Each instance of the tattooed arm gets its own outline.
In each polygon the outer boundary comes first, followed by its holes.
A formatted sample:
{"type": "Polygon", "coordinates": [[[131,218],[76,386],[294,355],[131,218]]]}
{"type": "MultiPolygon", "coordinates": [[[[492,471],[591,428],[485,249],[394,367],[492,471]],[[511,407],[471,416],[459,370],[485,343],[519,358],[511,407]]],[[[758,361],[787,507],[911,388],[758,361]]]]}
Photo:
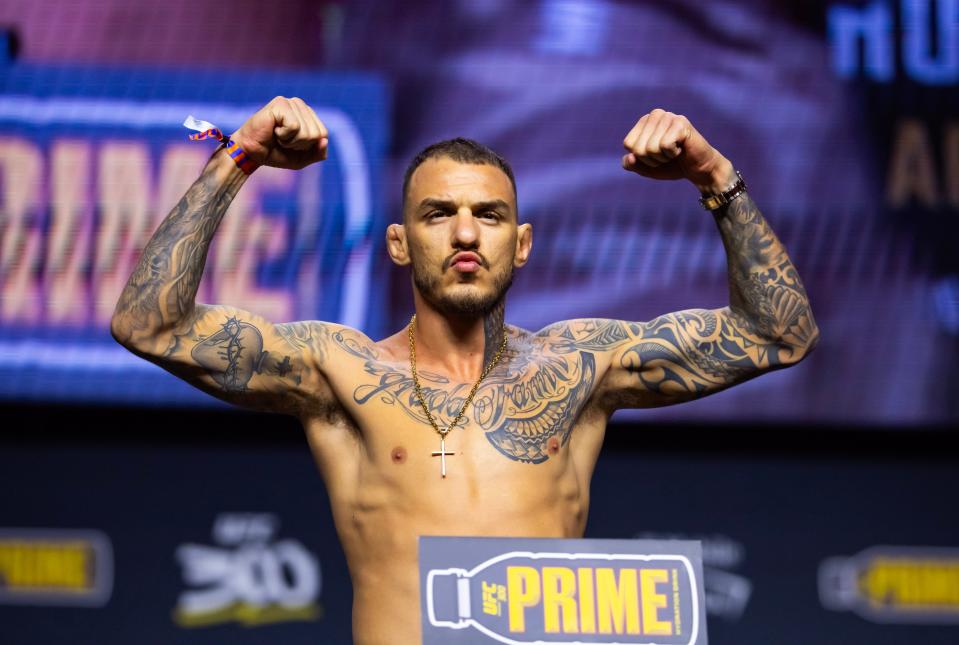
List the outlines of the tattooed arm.
{"type": "MultiPolygon", "coordinates": [[[[798,363],[817,345],[819,335],[802,282],[785,249],[747,193],[712,213],[726,249],[730,305],[716,310],[692,309],[668,314],[644,323],[603,320],[583,320],[557,324],[540,333],[560,340],[558,347],[592,350],[604,354],[610,365],[597,389],[596,400],[609,412],[621,407],[648,407],[672,404],[708,395],[767,372],[798,363]]],[[[737,180],[731,163],[710,146],[684,117],[656,109],[639,121],[623,143],[629,151],[623,158],[624,167],[645,176],[661,179],[688,178],[704,193],[720,193],[737,180]]]]}
{"type": "Polygon", "coordinates": [[[667,314],[645,323],[589,319],[557,323],[539,333],[555,338],[552,346],[596,352],[607,359],[609,367],[596,389],[595,400],[609,413],[619,408],[652,407],[673,404],[712,394],[768,371],[793,365],[808,355],[818,341],[818,332],[803,285],[785,250],[760,213],[752,199],[746,193],[713,214],[727,250],[730,298],[730,305],[719,309],[691,309],[667,314]]]}
{"type": "MultiPolygon", "coordinates": [[[[196,304],[195,299],[212,236],[246,177],[222,148],[215,152],[201,175],[152,236],[121,295],[111,322],[112,335],[124,346],[196,386],[227,401],[259,409],[296,412],[308,407],[325,387],[321,373],[325,340],[332,325],[315,321],[274,325],[258,316],[233,307],[196,304]]],[[[296,169],[326,157],[326,131],[310,108],[297,99],[276,98],[258,112],[232,136],[256,163],[296,169]]]]}

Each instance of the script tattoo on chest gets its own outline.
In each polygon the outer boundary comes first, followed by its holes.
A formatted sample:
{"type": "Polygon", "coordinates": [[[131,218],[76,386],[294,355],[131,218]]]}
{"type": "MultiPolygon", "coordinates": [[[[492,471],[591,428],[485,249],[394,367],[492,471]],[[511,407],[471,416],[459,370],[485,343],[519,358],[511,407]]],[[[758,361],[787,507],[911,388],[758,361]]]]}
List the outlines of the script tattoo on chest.
{"type": "MultiPolygon", "coordinates": [[[[481,427],[491,444],[504,456],[523,463],[539,464],[548,460],[547,441],[557,435],[563,446],[568,442],[577,416],[588,399],[596,378],[596,362],[593,353],[559,343],[545,343],[526,332],[513,332],[499,364],[491,371],[478,390],[471,407],[459,424],[465,427],[467,417],[481,427]]],[[[376,383],[360,385],[353,390],[353,399],[359,406],[374,402],[397,407],[413,420],[430,425],[415,393],[412,375],[408,368],[381,360],[378,350],[351,333],[337,332],[331,338],[339,348],[364,361],[364,371],[376,379],[376,383]]],[[[458,414],[473,384],[454,383],[442,375],[420,369],[418,373],[426,405],[442,427],[458,414]]]]}

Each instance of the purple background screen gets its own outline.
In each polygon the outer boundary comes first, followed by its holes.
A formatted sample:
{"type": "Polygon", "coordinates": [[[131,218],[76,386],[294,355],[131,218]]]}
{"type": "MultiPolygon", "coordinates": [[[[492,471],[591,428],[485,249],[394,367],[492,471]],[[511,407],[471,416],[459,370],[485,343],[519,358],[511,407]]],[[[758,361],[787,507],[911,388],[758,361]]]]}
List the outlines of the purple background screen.
{"type": "MultiPolygon", "coordinates": [[[[848,426],[948,424],[959,416],[954,384],[959,326],[959,255],[954,251],[959,210],[959,125],[956,84],[959,77],[958,2],[832,2],[779,3],[757,0],[625,2],[590,0],[403,2],[231,2],[103,2],[65,5],[49,0],[0,4],[15,64],[54,64],[290,74],[359,73],[381,79],[390,141],[373,186],[380,193],[368,238],[380,249],[369,268],[370,296],[363,330],[376,336],[392,333],[407,321],[412,308],[408,273],[391,266],[382,247],[383,225],[398,218],[401,176],[409,159],[426,144],[456,135],[478,139],[508,158],[516,174],[521,218],[534,224],[533,259],[517,276],[507,303],[507,321],[534,330],[558,320],[590,316],[644,321],[670,311],[727,304],[725,257],[717,230],[689,184],[648,180],[620,169],[621,140],[639,117],[657,106],[683,115],[742,172],[759,207],[788,249],[807,287],[821,332],[821,345],[803,364],[686,405],[617,414],[647,420],[832,423],[848,426]]],[[[320,105],[330,97],[303,96],[320,105]]]]}

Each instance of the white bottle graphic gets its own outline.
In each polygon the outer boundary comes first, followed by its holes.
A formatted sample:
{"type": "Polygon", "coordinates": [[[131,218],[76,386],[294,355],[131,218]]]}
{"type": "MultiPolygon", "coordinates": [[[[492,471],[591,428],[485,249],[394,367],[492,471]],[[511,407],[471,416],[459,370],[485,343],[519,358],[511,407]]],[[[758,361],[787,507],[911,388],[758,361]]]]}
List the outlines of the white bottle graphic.
{"type": "Polygon", "coordinates": [[[686,556],[673,554],[647,555],[616,553],[573,553],[513,551],[490,558],[469,570],[461,568],[430,569],[425,580],[425,610],[430,626],[459,630],[471,627],[495,641],[511,644],[562,645],[578,644],[633,645],[695,645],[701,635],[699,593],[692,563],[686,556]]]}

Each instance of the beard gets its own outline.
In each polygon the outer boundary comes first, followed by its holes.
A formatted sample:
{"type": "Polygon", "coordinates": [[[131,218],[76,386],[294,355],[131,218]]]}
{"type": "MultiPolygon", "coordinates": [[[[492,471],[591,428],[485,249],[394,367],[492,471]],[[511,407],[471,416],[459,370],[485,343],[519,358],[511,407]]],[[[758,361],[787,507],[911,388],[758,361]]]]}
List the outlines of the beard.
{"type": "Polygon", "coordinates": [[[492,311],[502,300],[512,284],[513,278],[513,268],[511,264],[509,270],[493,277],[493,290],[486,294],[475,293],[455,294],[446,294],[440,293],[441,276],[430,271],[430,267],[424,266],[419,259],[411,254],[413,283],[422,296],[434,307],[443,314],[448,316],[476,318],[484,316],[492,311]]]}

